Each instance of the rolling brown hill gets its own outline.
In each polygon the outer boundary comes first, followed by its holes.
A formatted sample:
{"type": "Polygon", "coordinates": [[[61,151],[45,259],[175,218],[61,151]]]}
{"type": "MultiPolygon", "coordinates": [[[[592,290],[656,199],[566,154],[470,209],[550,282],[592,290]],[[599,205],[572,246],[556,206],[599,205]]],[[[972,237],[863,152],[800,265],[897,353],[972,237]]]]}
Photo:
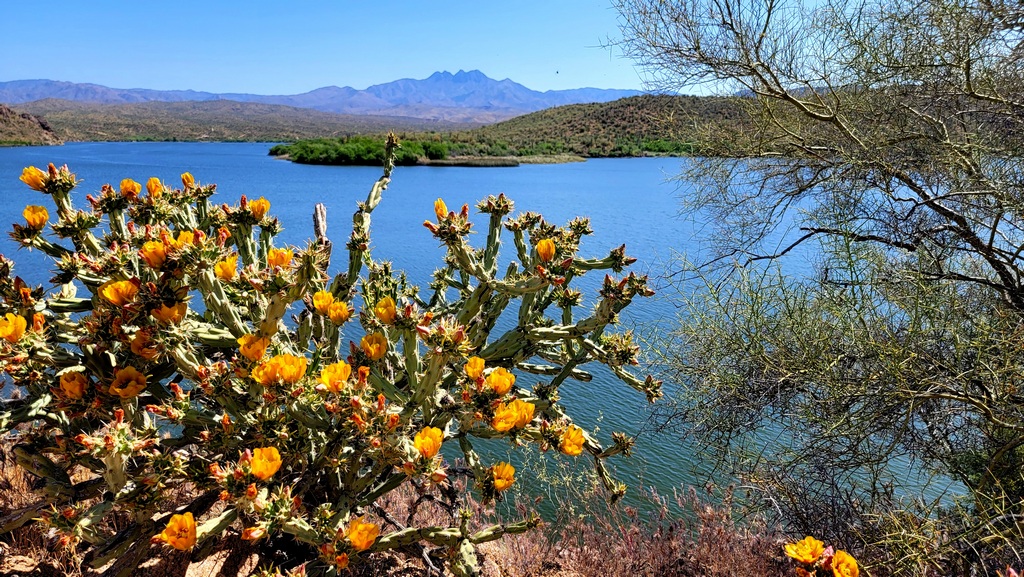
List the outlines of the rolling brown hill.
{"type": "Polygon", "coordinates": [[[41,145],[60,144],[61,140],[54,132],[46,121],[28,113],[20,113],[0,103],[0,146],[9,145],[41,145]]]}
{"type": "Polygon", "coordinates": [[[175,102],[150,102],[126,104],[104,104],[82,103],[56,99],[47,99],[20,105],[23,109],[46,118],[61,138],[68,141],[130,141],[145,140],[174,141],[289,141],[303,138],[328,137],[399,130],[455,130],[477,125],[405,117],[346,115],[280,105],[239,102],[226,100],[175,102]]]}

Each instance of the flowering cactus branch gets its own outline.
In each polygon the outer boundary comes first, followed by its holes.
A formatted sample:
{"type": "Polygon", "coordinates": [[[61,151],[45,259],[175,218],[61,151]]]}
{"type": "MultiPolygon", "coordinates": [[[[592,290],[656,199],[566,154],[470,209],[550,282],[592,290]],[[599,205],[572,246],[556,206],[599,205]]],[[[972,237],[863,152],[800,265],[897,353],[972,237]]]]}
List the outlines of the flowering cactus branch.
{"type": "Polygon", "coordinates": [[[467,240],[472,228],[468,205],[450,212],[440,199],[425,227],[448,248],[426,301],[390,265],[370,255],[370,218],[390,183],[398,141],[387,140],[385,170],[354,214],[345,271],[328,276],[333,246],[326,234],[326,210],[318,205],[314,215],[315,240],[304,247],[279,247],[274,241],[281,228],[266,198],[241,198],[236,205],[210,203],[215,188],[183,173],[180,189],[151,178],[143,185],[128,178],[89,197],[92,211],[73,211],[69,196],[77,181],[67,168],[25,169],[21,180],[55,201],[57,222],[40,206],[29,206],[11,236],[55,260],[59,290],[50,296],[12,276],[10,262],[0,256],[0,367],[10,375],[23,398],[2,404],[0,426],[20,429],[14,454],[25,471],[42,479],[35,504],[0,520],[0,529],[9,530],[38,519],[56,531],[69,549],[80,548],[94,567],[118,558],[116,573],[129,575],[153,543],[202,556],[228,531],[240,531],[244,540],[290,539],[310,552],[302,561],[309,574],[336,574],[372,551],[438,546],[453,551],[449,568],[456,575],[478,574],[474,545],[535,527],[537,517],[473,530],[467,514],[453,527],[402,527],[382,505],[382,497],[412,482],[425,494],[457,495],[452,507],[466,505],[449,476],[467,476],[483,501],[499,500],[515,481],[515,467],[478,454],[471,439],[507,439],[515,446],[557,451],[572,459],[588,452],[598,476],[615,500],[625,489],[609,475],[605,459],[629,452],[633,441],[617,433],[608,449],[574,422],[559,403],[558,389],[570,381],[592,381],[587,363],[603,363],[624,383],[655,399],[659,382],[627,372],[639,353],[629,333],[605,334],[634,297],[651,295],[643,277],[606,278],[591,313],[573,318],[584,297],[569,284],[592,269],[618,270],[632,262],[621,246],[601,260],[579,257],[580,240],[591,231],[583,218],[558,228],[530,212],[510,219],[514,203],[502,195],[488,197],[475,206],[488,219],[485,245],[477,250],[467,240]],[[517,258],[498,274],[502,227],[510,231],[517,258]],[[189,505],[172,511],[164,497],[168,486],[191,490],[189,505]],[[135,521],[116,534],[105,532],[104,518],[123,512],[135,521]],[[440,449],[445,443],[457,445],[467,467],[450,468],[440,449]],[[342,342],[343,327],[357,319],[364,333],[358,342],[342,342]],[[498,335],[496,327],[510,307],[516,307],[517,326],[498,335]],[[103,217],[111,223],[102,240],[95,233],[103,217]],[[71,483],[71,470],[86,471],[87,481],[71,483]],[[396,529],[383,535],[378,519],[396,529]],[[191,305],[196,292],[202,312],[191,305]],[[97,501],[100,490],[113,497],[97,501]]]}

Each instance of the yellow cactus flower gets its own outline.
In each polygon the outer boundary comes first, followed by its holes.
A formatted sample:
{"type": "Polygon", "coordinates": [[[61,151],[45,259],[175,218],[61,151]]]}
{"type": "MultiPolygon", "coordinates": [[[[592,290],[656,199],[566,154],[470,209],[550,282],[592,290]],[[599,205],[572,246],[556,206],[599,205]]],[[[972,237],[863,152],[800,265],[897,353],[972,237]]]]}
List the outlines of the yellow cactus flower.
{"type": "Polygon", "coordinates": [[[224,281],[231,281],[235,278],[238,258],[238,254],[236,253],[216,263],[214,267],[215,276],[224,281]]]}
{"type": "Polygon", "coordinates": [[[253,369],[251,375],[254,380],[265,386],[280,383],[291,385],[297,383],[305,374],[307,366],[307,359],[303,356],[296,356],[288,354],[281,354],[272,358],[253,369]]]}
{"type": "Polygon", "coordinates": [[[498,407],[494,410],[494,416],[491,422],[491,426],[498,432],[505,432],[514,428],[518,419],[518,415],[515,408],[505,403],[500,403],[498,407]]]}
{"type": "Polygon", "coordinates": [[[433,427],[426,427],[414,436],[414,445],[418,452],[426,459],[432,459],[439,451],[443,441],[443,433],[439,428],[433,427]]]}
{"type": "Polygon", "coordinates": [[[186,303],[182,302],[170,306],[163,304],[157,309],[151,309],[150,314],[157,320],[165,324],[178,324],[183,320],[187,312],[188,308],[186,303]]]}
{"type": "Polygon", "coordinates": [[[12,313],[8,313],[2,318],[0,318],[0,337],[12,344],[16,343],[22,338],[27,326],[27,320],[23,317],[12,313]]]}
{"type": "Polygon", "coordinates": [[[365,517],[358,517],[351,520],[345,535],[354,550],[360,552],[370,548],[378,536],[380,529],[375,523],[369,523],[364,521],[365,517]]]}
{"type": "Polygon", "coordinates": [[[147,381],[146,376],[138,371],[133,367],[129,366],[117,371],[114,380],[109,387],[108,392],[112,395],[118,396],[124,399],[133,398],[142,392],[146,387],[147,381]]]}
{"type": "Polygon", "coordinates": [[[239,352],[246,358],[251,361],[257,361],[263,358],[270,343],[269,339],[260,337],[254,334],[246,334],[236,340],[240,347],[239,352]]]}
{"type": "Polygon", "coordinates": [[[582,453],[585,440],[582,429],[575,425],[570,425],[562,435],[559,446],[559,450],[565,454],[571,456],[577,456],[582,453]]]}
{"type": "Polygon", "coordinates": [[[250,201],[248,203],[248,208],[249,210],[257,221],[261,221],[270,208],[270,202],[262,196],[259,199],[250,201]]]}
{"type": "Polygon", "coordinates": [[[138,284],[130,280],[124,280],[122,281],[109,281],[100,286],[99,292],[102,297],[109,302],[117,306],[125,306],[133,301],[138,292],[139,288],[138,284]]]}
{"type": "Polygon", "coordinates": [[[529,424],[533,419],[535,412],[535,406],[519,399],[517,399],[509,403],[500,403],[494,412],[494,417],[491,422],[492,427],[497,431],[504,432],[517,428],[522,428],[529,424]]]}
{"type": "Polygon", "coordinates": [[[152,198],[159,198],[163,192],[164,186],[161,182],[158,177],[152,177],[147,180],[146,187],[148,195],[152,198]]]}
{"type": "Polygon", "coordinates": [[[45,192],[45,188],[47,176],[45,172],[33,166],[30,166],[23,169],[20,180],[34,190],[41,192],[45,192]]]}
{"type": "MultiPolygon", "coordinates": [[[[842,550],[837,550],[831,560],[831,565],[834,577],[859,577],[859,568],[854,557],[842,550]]],[[[788,545],[787,547],[787,555],[788,553],[788,545]]]]}
{"type": "Polygon", "coordinates": [[[329,306],[327,314],[331,321],[337,325],[343,325],[351,316],[351,311],[349,308],[347,303],[343,301],[335,301],[329,306]]]}
{"type": "Polygon", "coordinates": [[[499,367],[490,373],[486,378],[486,382],[498,395],[502,396],[508,393],[511,389],[515,382],[515,376],[504,368],[499,367]]]}
{"type": "Polygon", "coordinates": [[[439,221],[443,220],[447,216],[449,212],[444,201],[439,197],[434,203],[434,210],[438,220],[439,221]]]}
{"type": "Polygon", "coordinates": [[[142,186],[141,184],[131,179],[123,179],[120,183],[120,191],[122,195],[130,200],[134,200],[138,198],[139,193],[141,192],[142,186]]]}
{"type": "Polygon", "coordinates": [[[377,318],[386,325],[390,325],[394,323],[396,316],[396,307],[394,299],[389,296],[379,300],[374,308],[374,312],[377,318]]]}
{"type": "Polygon", "coordinates": [[[267,266],[272,268],[275,267],[285,267],[290,265],[293,258],[294,252],[289,249],[271,249],[267,255],[267,266]]]}
{"type": "Polygon", "coordinates": [[[130,344],[131,351],[138,356],[147,360],[152,360],[158,355],[158,351],[152,344],[147,333],[144,331],[138,331],[130,344]]]}
{"type": "Polygon", "coordinates": [[[474,380],[478,379],[482,376],[485,365],[484,359],[474,356],[467,360],[469,361],[465,365],[465,371],[468,377],[474,380]]]}
{"type": "Polygon", "coordinates": [[[88,387],[88,378],[81,372],[68,372],[61,375],[59,382],[61,389],[67,397],[77,400],[83,398],[88,387]]]}
{"type": "Polygon", "coordinates": [[[510,405],[513,409],[516,415],[515,426],[517,428],[522,428],[528,425],[534,418],[536,407],[531,403],[526,402],[520,399],[515,399],[510,405]]]}
{"type": "Polygon", "coordinates": [[[195,185],[195,180],[193,176],[190,172],[186,172],[180,175],[183,187],[187,190],[193,188],[195,185]]]}
{"type": "Polygon", "coordinates": [[[511,487],[515,480],[515,469],[511,464],[504,462],[499,462],[491,468],[493,483],[496,491],[501,492],[511,487]]]}
{"type": "Polygon", "coordinates": [[[803,540],[785,545],[785,551],[786,555],[802,563],[812,564],[820,558],[824,551],[824,543],[810,536],[806,536],[803,540]]]}
{"type": "Polygon", "coordinates": [[[364,336],[361,340],[360,346],[363,351],[371,360],[375,361],[381,358],[387,353],[388,347],[388,340],[380,333],[372,333],[374,334],[364,336]]]}
{"type": "Polygon", "coordinates": [[[190,549],[195,545],[197,538],[196,524],[192,512],[187,512],[183,514],[176,514],[171,517],[165,529],[156,537],[179,551],[184,551],[190,549]]]}
{"type": "Polygon", "coordinates": [[[160,270],[166,259],[166,247],[162,241],[147,241],[139,251],[139,255],[147,264],[151,268],[155,270],[160,270]]]}
{"type": "Polygon", "coordinates": [[[28,228],[35,230],[40,230],[46,225],[49,216],[46,207],[35,205],[29,205],[24,209],[22,214],[26,221],[28,228]]]}
{"type": "Polygon", "coordinates": [[[556,249],[554,242],[550,239],[541,239],[538,243],[536,248],[539,256],[543,262],[550,262],[554,257],[556,249]]]}
{"type": "Polygon", "coordinates": [[[313,304],[316,311],[322,315],[327,315],[331,306],[334,302],[334,295],[328,291],[320,290],[313,295],[313,304]]]}
{"type": "Polygon", "coordinates": [[[347,384],[352,372],[352,367],[343,361],[325,366],[321,372],[320,380],[331,392],[338,393],[342,391],[347,384]]]}
{"type": "Polygon", "coordinates": [[[177,236],[171,240],[171,246],[176,250],[181,250],[195,243],[196,236],[193,231],[180,231],[177,236]]]}
{"type": "Polygon", "coordinates": [[[265,481],[271,478],[280,468],[282,464],[282,460],[278,449],[274,447],[254,449],[252,458],[250,464],[250,469],[253,475],[259,479],[265,481]]]}

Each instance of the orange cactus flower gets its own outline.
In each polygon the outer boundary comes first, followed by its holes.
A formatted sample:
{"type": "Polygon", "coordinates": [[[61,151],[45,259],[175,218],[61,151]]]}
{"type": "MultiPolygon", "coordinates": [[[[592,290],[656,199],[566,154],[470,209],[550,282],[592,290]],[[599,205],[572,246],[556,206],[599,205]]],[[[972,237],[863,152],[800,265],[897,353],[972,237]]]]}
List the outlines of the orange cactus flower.
{"type": "Polygon", "coordinates": [[[115,377],[108,390],[109,394],[118,396],[124,399],[133,398],[142,392],[146,387],[147,380],[145,375],[139,372],[133,367],[129,366],[117,371],[115,377]]]}
{"type": "Polygon", "coordinates": [[[515,382],[515,375],[503,368],[499,367],[490,373],[486,378],[486,382],[497,394],[502,396],[508,393],[511,389],[515,382]]]}
{"type": "Polygon", "coordinates": [[[32,330],[35,332],[42,332],[45,327],[45,316],[41,313],[34,313],[32,317],[32,330]]]}
{"type": "Polygon", "coordinates": [[[270,202],[262,196],[259,199],[250,201],[248,203],[248,208],[249,210],[257,221],[261,221],[270,208],[270,202]]]}
{"type": "Polygon", "coordinates": [[[343,361],[325,366],[321,372],[320,380],[331,392],[338,393],[342,391],[347,384],[352,372],[352,367],[343,361]]]}
{"type": "Polygon", "coordinates": [[[374,309],[374,312],[377,318],[386,325],[390,325],[394,323],[396,316],[396,307],[394,299],[390,295],[378,301],[374,309]]]}
{"type": "Polygon", "coordinates": [[[443,441],[443,433],[439,428],[433,427],[426,427],[414,436],[414,446],[425,459],[432,459],[439,451],[443,441]]]}
{"type": "Polygon", "coordinates": [[[270,343],[269,339],[260,337],[254,334],[246,334],[236,340],[240,347],[239,352],[246,358],[251,361],[257,361],[263,358],[270,343]]]}
{"type": "Polygon", "coordinates": [[[214,267],[215,276],[224,281],[231,281],[235,278],[238,258],[238,254],[236,253],[216,263],[214,267]]]}
{"type": "Polygon", "coordinates": [[[347,568],[349,564],[349,557],[347,553],[343,553],[336,556],[335,559],[335,563],[339,570],[343,570],[347,568]]]}
{"type": "Polygon", "coordinates": [[[371,360],[375,361],[381,358],[387,353],[388,347],[388,342],[382,333],[373,333],[373,334],[362,337],[360,345],[362,350],[371,360]]]}
{"type": "Polygon", "coordinates": [[[0,337],[12,344],[16,343],[22,338],[27,326],[27,320],[23,317],[12,313],[8,313],[2,318],[0,318],[0,337]]]}
{"type": "Polygon", "coordinates": [[[859,568],[854,557],[842,550],[837,550],[831,560],[831,566],[833,571],[834,577],[859,577],[859,568]]]}
{"type": "Polygon", "coordinates": [[[439,221],[443,220],[447,216],[449,212],[445,203],[440,197],[434,203],[434,210],[438,220],[439,221]]]}
{"type": "Polygon", "coordinates": [[[259,479],[265,481],[269,479],[280,469],[282,462],[280,454],[277,448],[272,447],[254,449],[252,458],[250,462],[250,469],[253,475],[259,479]]]}
{"type": "Polygon", "coordinates": [[[474,356],[467,360],[469,361],[465,365],[465,371],[468,377],[474,380],[478,379],[482,376],[485,365],[484,359],[474,356]]]}
{"type": "Polygon", "coordinates": [[[334,295],[328,291],[320,290],[313,295],[313,302],[314,308],[320,315],[328,315],[330,307],[334,302],[334,295]]]}
{"type": "Polygon", "coordinates": [[[117,306],[125,306],[133,301],[138,292],[139,287],[136,282],[129,280],[121,281],[109,281],[100,286],[99,292],[102,297],[109,302],[117,306]]]}
{"type": "Polygon", "coordinates": [[[139,193],[141,192],[142,186],[141,184],[131,179],[123,179],[120,183],[120,191],[122,195],[130,200],[134,200],[138,198],[139,193]]]}
{"type": "Polygon", "coordinates": [[[285,267],[291,264],[294,254],[293,250],[287,249],[271,249],[267,255],[267,266],[272,268],[275,267],[285,267]]]}
{"type": "Polygon", "coordinates": [[[22,214],[26,221],[28,228],[35,230],[40,230],[46,225],[49,216],[46,207],[35,205],[30,205],[25,207],[22,214]]]}
{"type": "Polygon", "coordinates": [[[147,333],[144,331],[138,331],[130,344],[131,351],[140,357],[147,360],[152,360],[158,355],[158,351],[152,344],[147,333]]]}
{"type": "Polygon", "coordinates": [[[556,250],[554,242],[550,239],[543,239],[538,242],[536,249],[540,258],[544,262],[550,262],[553,260],[556,250]]]}
{"type": "Polygon", "coordinates": [[[180,176],[184,189],[192,189],[195,185],[195,180],[193,176],[190,172],[186,172],[180,175],[180,176]]]}
{"type": "Polygon", "coordinates": [[[251,375],[254,380],[265,386],[280,383],[291,385],[297,383],[305,374],[307,366],[307,359],[303,356],[296,356],[288,354],[281,354],[272,358],[253,369],[251,375]]]}
{"type": "Polygon", "coordinates": [[[158,177],[152,177],[147,180],[146,187],[148,195],[152,198],[159,198],[164,190],[164,186],[161,182],[158,177]]]}
{"type": "Polygon", "coordinates": [[[241,537],[242,540],[247,541],[255,541],[267,535],[267,531],[261,527],[247,527],[243,529],[241,537]]]}
{"type": "Polygon", "coordinates": [[[47,174],[41,170],[33,166],[30,166],[23,169],[20,180],[34,190],[41,192],[45,192],[45,187],[47,178],[47,174]]]}
{"type": "Polygon", "coordinates": [[[331,321],[337,325],[343,325],[351,316],[351,311],[349,308],[347,303],[343,301],[335,301],[329,306],[327,314],[331,321]]]}
{"type": "MultiPolygon", "coordinates": [[[[824,551],[824,543],[810,536],[806,536],[803,540],[785,545],[785,551],[786,555],[802,563],[812,564],[820,558],[824,551]]],[[[832,558],[834,563],[835,557],[832,558]]]]}
{"type": "Polygon", "coordinates": [[[83,398],[88,387],[88,378],[81,372],[68,372],[61,375],[60,380],[60,387],[66,396],[72,399],[78,400],[83,398]]]}
{"type": "Polygon", "coordinates": [[[376,524],[363,521],[366,517],[358,517],[351,520],[345,535],[354,550],[358,552],[363,551],[370,548],[378,536],[380,529],[376,524]]]}
{"type": "Polygon", "coordinates": [[[511,487],[515,480],[515,469],[511,464],[504,462],[499,462],[491,468],[493,483],[496,491],[501,492],[511,487]]]}
{"type": "Polygon", "coordinates": [[[562,435],[559,446],[559,450],[565,454],[571,456],[577,456],[582,453],[585,440],[582,429],[575,425],[571,425],[562,435]]]}
{"type": "Polygon", "coordinates": [[[139,255],[147,264],[151,268],[159,271],[166,259],[166,247],[162,241],[147,241],[139,251],[139,255]]]}
{"type": "Polygon", "coordinates": [[[188,308],[187,304],[183,302],[168,306],[163,304],[157,309],[151,309],[150,314],[157,320],[165,324],[178,324],[183,320],[187,312],[188,308]]]}
{"type": "Polygon", "coordinates": [[[187,512],[183,514],[176,514],[172,516],[163,532],[156,537],[179,551],[184,551],[191,548],[195,545],[197,538],[196,524],[192,512],[187,512]]]}

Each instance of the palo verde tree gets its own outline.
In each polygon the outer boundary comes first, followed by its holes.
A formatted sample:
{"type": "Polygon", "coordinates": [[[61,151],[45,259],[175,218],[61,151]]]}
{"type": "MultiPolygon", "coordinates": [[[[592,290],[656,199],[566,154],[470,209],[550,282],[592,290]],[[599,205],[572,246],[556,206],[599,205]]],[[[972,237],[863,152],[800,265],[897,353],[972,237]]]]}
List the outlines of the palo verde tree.
{"type": "Polygon", "coordinates": [[[1024,444],[1024,348],[1024,147],[1024,7],[1004,0],[914,0],[801,3],[782,0],[618,0],[625,52],[646,69],[658,86],[672,90],[703,84],[721,92],[744,95],[760,130],[740,157],[696,160],[687,176],[690,206],[716,225],[713,257],[688,267],[703,288],[685,296],[690,314],[675,336],[671,365],[686,387],[665,418],[718,449],[729,465],[764,496],[763,504],[795,531],[823,533],[835,543],[875,545],[891,570],[961,574],[1018,560],[1021,552],[1024,444]],[[815,272],[797,280],[767,264],[792,251],[814,256],[815,272]],[[947,486],[941,499],[914,501],[922,473],[947,486]]]}

